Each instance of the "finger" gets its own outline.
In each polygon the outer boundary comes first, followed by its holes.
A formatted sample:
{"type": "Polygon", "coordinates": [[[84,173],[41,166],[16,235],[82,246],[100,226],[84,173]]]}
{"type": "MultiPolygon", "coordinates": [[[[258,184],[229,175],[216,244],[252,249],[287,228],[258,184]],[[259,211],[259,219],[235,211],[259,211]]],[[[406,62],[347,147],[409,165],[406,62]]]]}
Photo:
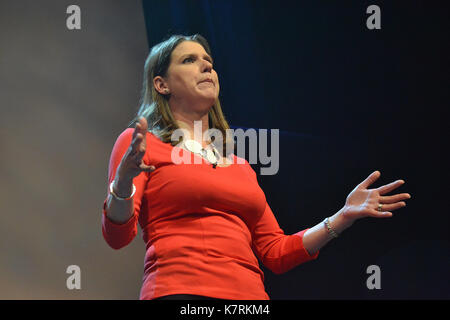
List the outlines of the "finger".
{"type": "Polygon", "coordinates": [[[384,210],[380,212],[374,209],[369,212],[369,214],[370,216],[376,218],[389,218],[393,216],[393,213],[389,211],[386,211],[384,210]]]}
{"type": "MultiPolygon", "coordinates": [[[[146,136],[148,129],[147,121],[146,121],[145,117],[140,117],[139,120],[137,128],[138,128],[138,133],[142,134],[143,137],[147,137],[146,136]]],[[[143,144],[145,148],[146,145],[146,139],[143,139],[143,144]]]]}
{"type": "Polygon", "coordinates": [[[155,170],[156,169],[155,166],[151,165],[152,166],[147,166],[146,164],[142,162],[140,166],[138,167],[142,170],[141,171],[147,172],[151,172],[155,170]]]}
{"type": "Polygon", "coordinates": [[[357,186],[362,189],[366,189],[372,184],[379,178],[381,174],[380,171],[377,170],[372,173],[362,182],[357,186]]]}
{"type": "MultiPolygon", "coordinates": [[[[405,207],[406,205],[406,203],[402,201],[400,202],[398,202],[390,204],[382,204],[381,212],[382,211],[391,211],[389,212],[405,207]]],[[[377,210],[378,211],[376,207],[375,210],[377,210]]]]}
{"type": "Polygon", "coordinates": [[[380,195],[383,195],[390,192],[404,184],[406,182],[403,180],[399,180],[395,181],[386,185],[382,186],[376,189],[378,190],[380,195]]]}
{"type": "Polygon", "coordinates": [[[139,121],[142,131],[146,132],[148,129],[148,125],[147,121],[145,117],[141,117],[140,116],[139,121]]]}
{"type": "Polygon", "coordinates": [[[130,155],[132,156],[136,156],[134,155],[142,153],[145,151],[145,147],[144,147],[142,152],[142,147],[141,145],[143,138],[142,134],[138,133],[134,139],[132,141],[130,147],[130,155]]]}
{"type": "Polygon", "coordinates": [[[135,127],[135,128],[132,135],[132,138],[133,140],[140,131],[141,126],[140,122],[136,122],[135,127]]]}
{"type": "Polygon", "coordinates": [[[138,148],[140,145],[143,139],[143,135],[141,133],[137,133],[133,140],[132,141],[131,145],[133,149],[138,150],[138,148]]]}
{"type": "Polygon", "coordinates": [[[137,124],[136,122],[136,127],[137,133],[140,133],[144,135],[144,136],[148,129],[148,125],[146,119],[144,117],[140,117],[138,120],[137,124]]]}
{"type": "Polygon", "coordinates": [[[136,160],[138,164],[140,164],[145,154],[146,150],[145,146],[142,143],[138,145],[137,148],[136,160]]]}
{"type": "Polygon", "coordinates": [[[411,198],[410,194],[406,193],[402,193],[404,194],[400,194],[389,196],[381,196],[379,200],[380,203],[385,204],[393,203],[398,202],[404,200],[410,199],[411,198]]]}

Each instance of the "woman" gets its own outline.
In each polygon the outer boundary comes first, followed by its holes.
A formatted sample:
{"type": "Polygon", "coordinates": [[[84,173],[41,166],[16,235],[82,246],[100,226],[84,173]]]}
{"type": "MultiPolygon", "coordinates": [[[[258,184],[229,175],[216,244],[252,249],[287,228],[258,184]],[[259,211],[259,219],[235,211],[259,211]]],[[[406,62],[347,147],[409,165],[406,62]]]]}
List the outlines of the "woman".
{"type": "MultiPolygon", "coordinates": [[[[281,274],[300,264],[317,258],[319,251],[325,244],[359,219],[365,217],[383,218],[392,216],[391,212],[406,205],[404,200],[411,198],[407,193],[385,196],[391,191],[402,185],[405,181],[399,180],[378,188],[368,189],[380,176],[380,171],[373,172],[350,193],[343,207],[336,213],[315,226],[286,236],[276,220],[257,181],[256,173],[247,161],[239,165],[236,155],[219,151],[211,141],[196,140],[202,150],[214,150],[215,160],[189,147],[189,139],[181,138],[182,143],[170,139],[177,129],[184,129],[190,138],[194,136],[194,121],[200,121],[202,133],[214,127],[227,137],[226,131],[229,127],[222,112],[219,100],[219,83],[207,41],[201,35],[187,36],[176,35],[153,47],[145,63],[142,103],[135,120],[135,128],[127,128],[117,139],[110,158],[108,195],[104,202],[102,220],[103,237],[112,248],[119,249],[130,243],[137,233],[137,221],[141,227],[146,247],[143,283],[139,299],[231,299],[248,300],[269,299],[264,287],[264,273],[259,269],[258,259],[274,273],[281,274]],[[202,159],[201,165],[173,164],[173,149],[193,158],[202,159]]],[[[224,147],[231,142],[226,138],[218,142],[224,147]]]]}

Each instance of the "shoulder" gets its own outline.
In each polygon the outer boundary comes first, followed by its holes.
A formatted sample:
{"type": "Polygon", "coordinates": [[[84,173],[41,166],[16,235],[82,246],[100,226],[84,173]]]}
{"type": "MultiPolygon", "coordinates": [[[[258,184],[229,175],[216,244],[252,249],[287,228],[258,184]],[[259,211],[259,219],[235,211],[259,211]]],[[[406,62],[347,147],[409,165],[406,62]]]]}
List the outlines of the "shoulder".
{"type": "MultiPolygon", "coordinates": [[[[134,128],[126,128],[118,135],[114,144],[113,151],[118,152],[124,153],[126,149],[128,149],[132,142],[133,138],[134,128]]],[[[147,132],[146,139],[147,145],[153,145],[154,143],[153,141],[158,139],[155,136],[149,132],[147,132]]]]}
{"type": "MultiPolygon", "coordinates": [[[[117,142],[125,142],[130,143],[132,139],[134,131],[134,128],[126,128],[126,129],[122,131],[119,135],[117,139],[117,142]]],[[[155,141],[155,140],[160,142],[163,143],[155,134],[149,131],[147,131],[146,136],[147,141],[155,141]]]]}
{"type": "Polygon", "coordinates": [[[127,128],[121,132],[118,137],[117,140],[129,139],[131,140],[133,133],[134,129],[132,128],[127,128]]]}
{"type": "Polygon", "coordinates": [[[122,149],[123,148],[128,147],[131,141],[133,132],[133,129],[129,128],[123,130],[117,137],[114,144],[114,150],[122,149]]]}

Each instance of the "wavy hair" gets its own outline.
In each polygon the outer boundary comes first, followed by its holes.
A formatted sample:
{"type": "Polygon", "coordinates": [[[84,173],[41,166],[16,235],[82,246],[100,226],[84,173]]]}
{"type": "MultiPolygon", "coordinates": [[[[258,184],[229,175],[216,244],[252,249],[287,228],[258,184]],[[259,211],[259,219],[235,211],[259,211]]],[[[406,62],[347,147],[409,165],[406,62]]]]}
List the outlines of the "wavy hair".
{"type": "MultiPolygon", "coordinates": [[[[133,127],[140,117],[145,117],[148,123],[148,130],[159,137],[164,143],[171,143],[174,147],[181,141],[171,141],[172,132],[179,128],[173,116],[168,102],[170,95],[164,95],[159,93],[154,87],[153,81],[154,77],[159,76],[166,77],[169,66],[171,62],[171,55],[173,51],[181,42],[188,41],[193,41],[202,45],[206,52],[212,57],[211,51],[207,40],[199,34],[195,34],[190,36],[180,35],[172,35],[167,39],[153,46],[145,62],[144,70],[143,85],[140,102],[140,106],[136,115],[130,123],[128,127],[133,127]]],[[[209,128],[219,130],[225,139],[219,142],[212,137],[214,144],[219,143],[222,150],[232,150],[235,147],[234,142],[227,134],[226,130],[230,129],[229,125],[224,116],[219,99],[217,98],[208,114],[209,128]],[[229,149],[225,149],[228,142],[232,147],[229,149]]]]}

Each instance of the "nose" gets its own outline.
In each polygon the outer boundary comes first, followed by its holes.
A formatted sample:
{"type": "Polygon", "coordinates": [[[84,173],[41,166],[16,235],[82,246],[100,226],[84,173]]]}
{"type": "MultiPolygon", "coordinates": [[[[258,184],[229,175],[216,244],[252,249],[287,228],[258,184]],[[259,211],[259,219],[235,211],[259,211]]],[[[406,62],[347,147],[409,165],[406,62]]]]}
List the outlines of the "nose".
{"type": "Polygon", "coordinates": [[[208,61],[204,61],[203,65],[202,66],[202,72],[207,72],[211,73],[212,69],[212,64],[208,61]]]}

